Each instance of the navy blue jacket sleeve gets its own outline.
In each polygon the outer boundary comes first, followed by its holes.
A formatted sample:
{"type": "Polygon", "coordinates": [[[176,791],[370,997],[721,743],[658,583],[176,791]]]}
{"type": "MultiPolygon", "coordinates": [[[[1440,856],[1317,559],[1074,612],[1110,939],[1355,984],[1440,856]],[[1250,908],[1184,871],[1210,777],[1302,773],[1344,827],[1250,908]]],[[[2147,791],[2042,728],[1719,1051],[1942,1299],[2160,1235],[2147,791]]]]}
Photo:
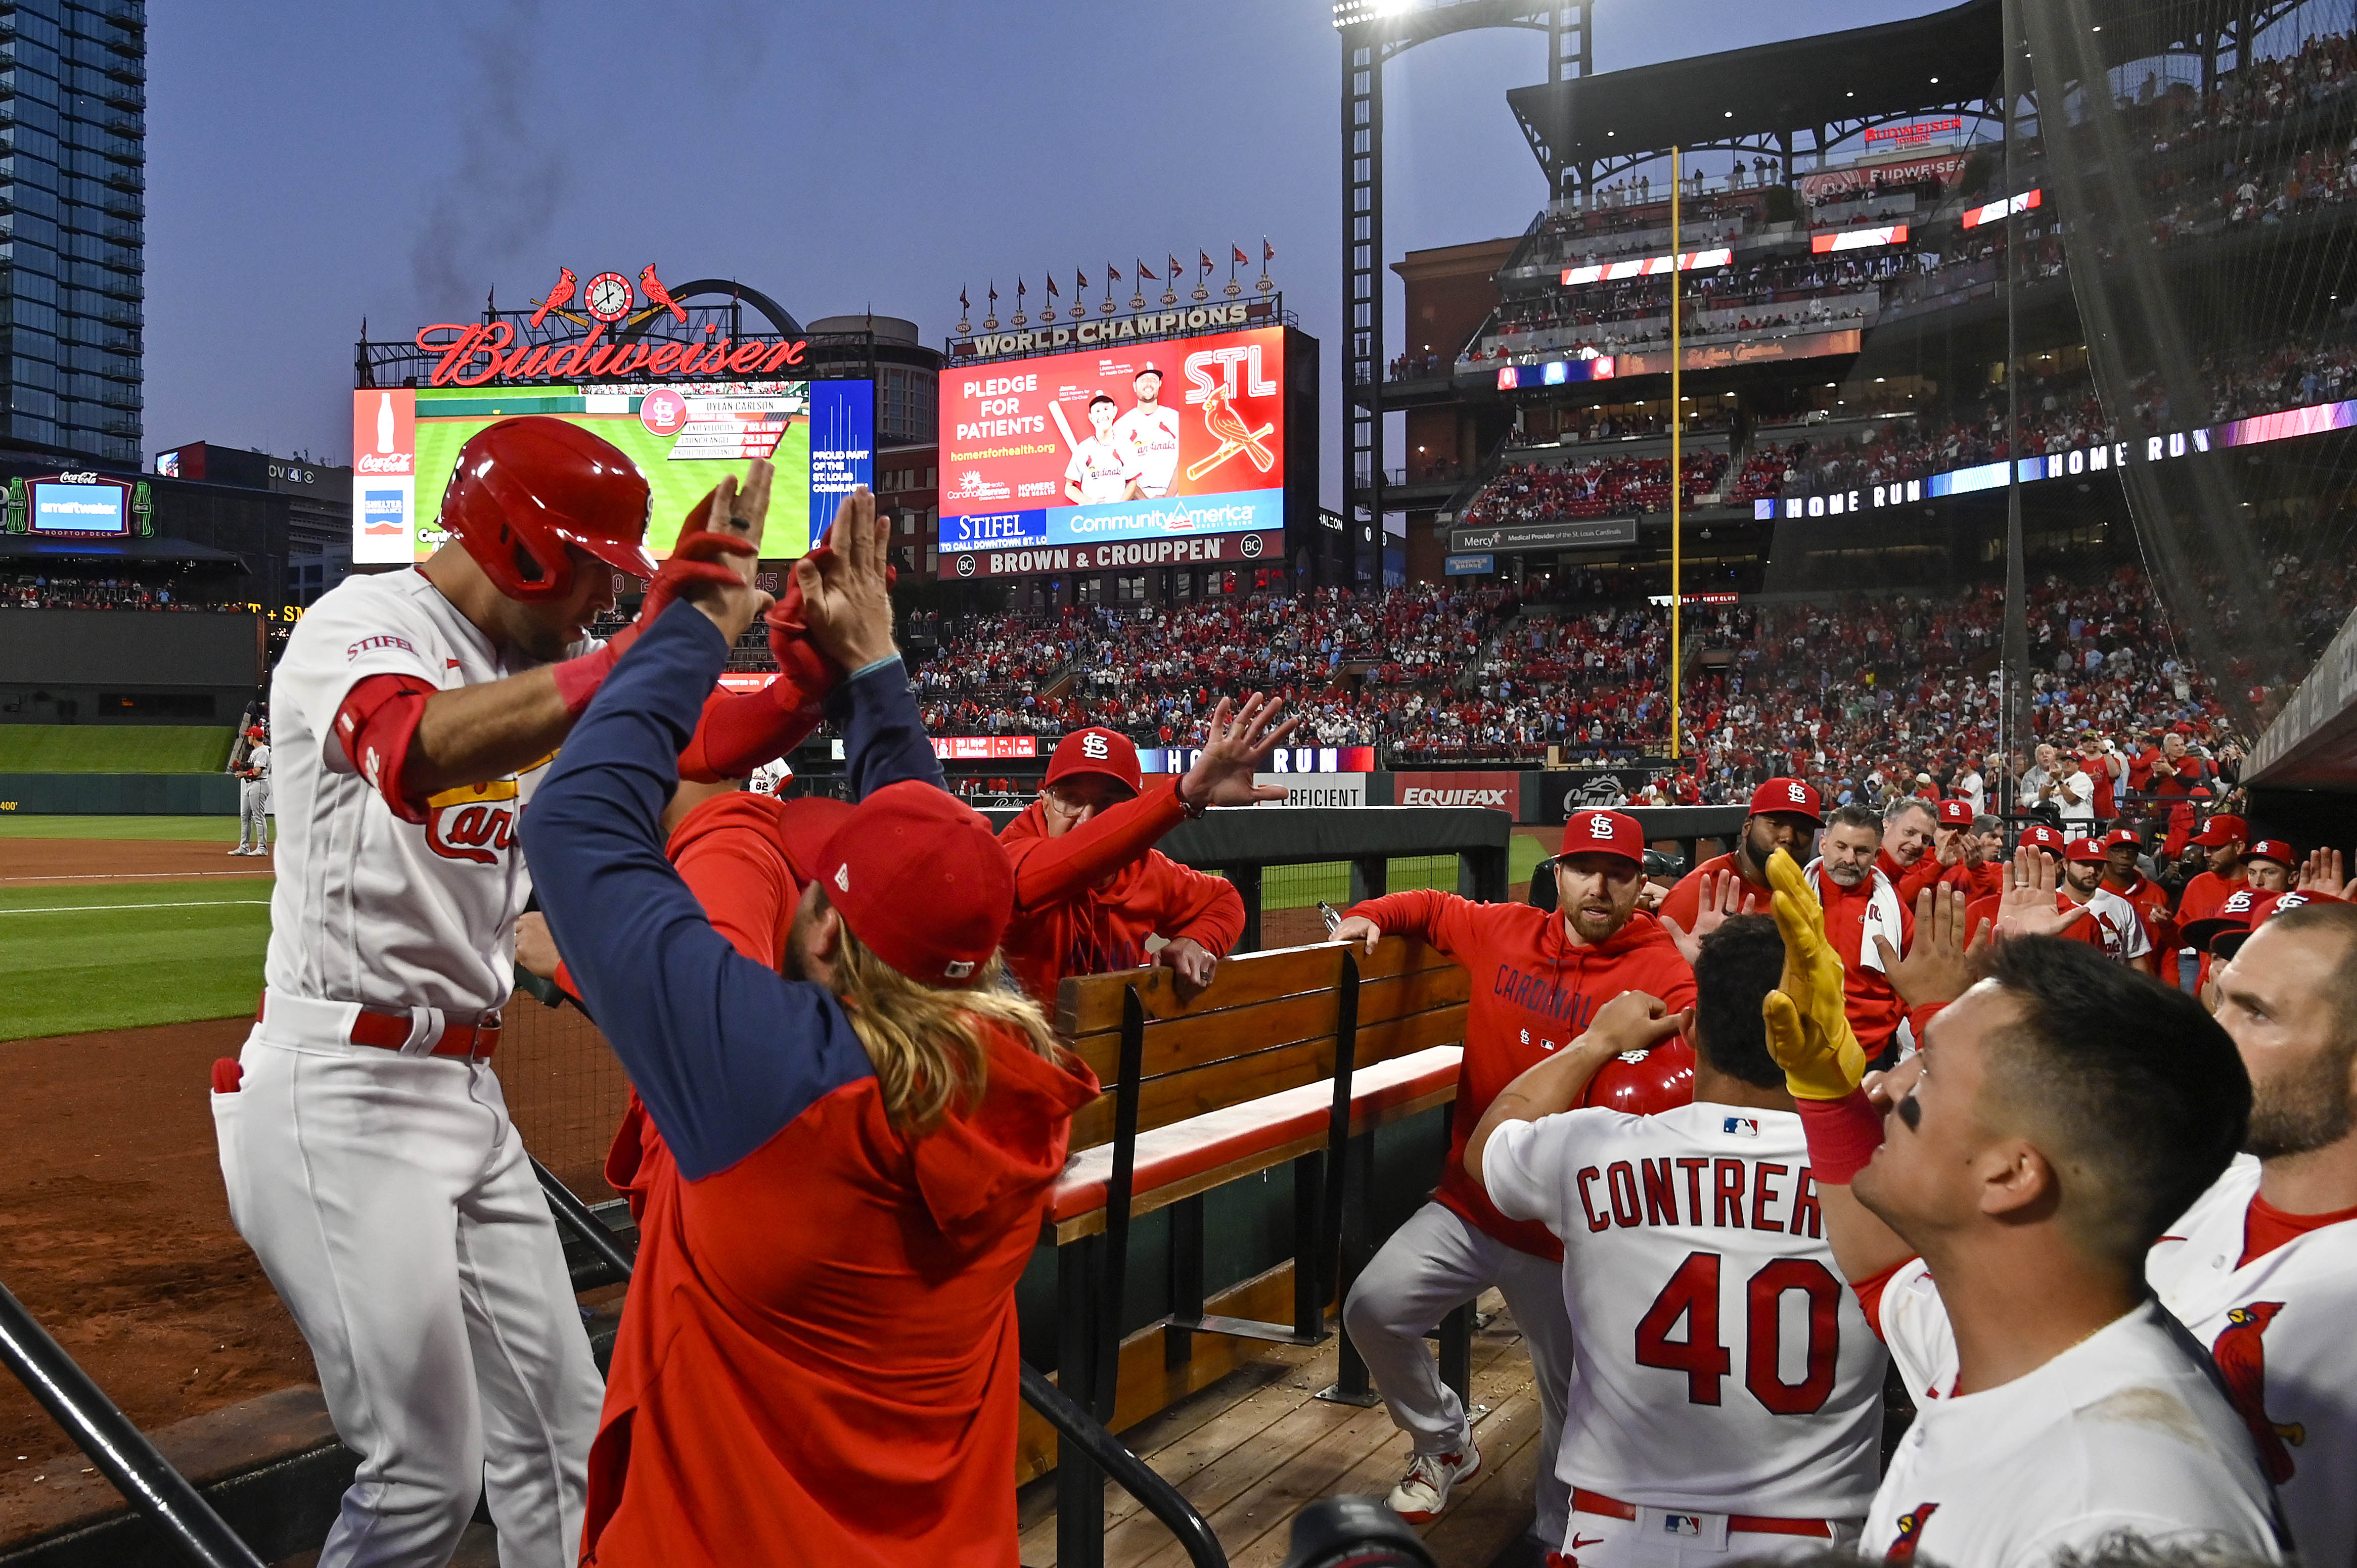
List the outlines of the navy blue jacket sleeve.
{"type": "Polygon", "coordinates": [[[873,1073],[867,1058],[834,998],[820,986],[791,981],[741,956],[715,930],[665,855],[661,817],[676,782],[676,760],[723,666],[728,647],[717,628],[690,603],[673,604],[620,660],[571,735],[523,815],[522,840],[544,911],[587,1007],[612,1045],[688,1180],[731,1167],[832,1090],[873,1073]]]}
{"type": "Polygon", "coordinates": [[[854,800],[861,800],[887,784],[911,779],[922,779],[946,790],[945,773],[924,730],[904,664],[898,659],[868,670],[846,682],[845,755],[854,800]]]}

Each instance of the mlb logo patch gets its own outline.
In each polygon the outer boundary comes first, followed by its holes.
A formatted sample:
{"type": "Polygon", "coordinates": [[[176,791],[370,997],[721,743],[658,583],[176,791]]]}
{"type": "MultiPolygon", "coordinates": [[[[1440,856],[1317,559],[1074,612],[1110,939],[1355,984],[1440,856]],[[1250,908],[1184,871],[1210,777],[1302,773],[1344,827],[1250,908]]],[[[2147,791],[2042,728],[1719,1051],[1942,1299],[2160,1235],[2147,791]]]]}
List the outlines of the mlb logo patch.
{"type": "Polygon", "coordinates": [[[1684,1537],[1699,1537],[1703,1532],[1700,1516],[1677,1513],[1668,1513],[1663,1516],[1663,1530],[1668,1535],[1684,1537]]]}
{"type": "Polygon", "coordinates": [[[1760,1135],[1760,1122],[1755,1118],[1734,1116],[1727,1116],[1723,1122],[1723,1133],[1729,1135],[1755,1137],[1760,1135]]]}

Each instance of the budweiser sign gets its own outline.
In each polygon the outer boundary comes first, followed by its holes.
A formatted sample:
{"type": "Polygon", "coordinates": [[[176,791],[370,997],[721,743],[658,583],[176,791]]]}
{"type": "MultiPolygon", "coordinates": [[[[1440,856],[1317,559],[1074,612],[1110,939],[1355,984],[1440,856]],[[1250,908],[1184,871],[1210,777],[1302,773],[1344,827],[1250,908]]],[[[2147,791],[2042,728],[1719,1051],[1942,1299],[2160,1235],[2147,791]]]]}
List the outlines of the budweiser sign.
{"type": "Polygon", "coordinates": [[[441,323],[423,328],[414,338],[418,349],[436,359],[426,383],[433,386],[479,386],[493,382],[545,379],[577,381],[601,378],[635,381],[668,377],[700,379],[771,374],[802,365],[809,345],[802,339],[719,338],[703,342],[612,342],[606,339],[607,323],[594,321],[586,335],[570,342],[520,342],[513,324],[503,320],[488,323],[441,323]]]}

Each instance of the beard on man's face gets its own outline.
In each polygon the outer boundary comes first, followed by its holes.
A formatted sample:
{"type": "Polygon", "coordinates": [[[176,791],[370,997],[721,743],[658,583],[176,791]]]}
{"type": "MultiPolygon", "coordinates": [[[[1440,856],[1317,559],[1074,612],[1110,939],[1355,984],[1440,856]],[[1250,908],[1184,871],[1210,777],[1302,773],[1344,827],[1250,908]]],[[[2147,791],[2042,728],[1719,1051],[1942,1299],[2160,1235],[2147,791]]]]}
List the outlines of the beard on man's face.
{"type": "Polygon", "coordinates": [[[2357,1056],[2357,1039],[2323,1050],[2309,1062],[2254,1084],[2254,1100],[2244,1145],[2244,1151],[2263,1160],[2308,1153],[2339,1142],[2357,1122],[2357,1108],[2353,1108],[2350,1081],[2352,1056],[2357,1056]]]}
{"type": "Polygon", "coordinates": [[[1837,885],[1846,888],[1856,886],[1863,881],[1867,868],[1865,864],[1853,862],[1837,862],[1829,858],[1824,864],[1824,874],[1837,885]]]}

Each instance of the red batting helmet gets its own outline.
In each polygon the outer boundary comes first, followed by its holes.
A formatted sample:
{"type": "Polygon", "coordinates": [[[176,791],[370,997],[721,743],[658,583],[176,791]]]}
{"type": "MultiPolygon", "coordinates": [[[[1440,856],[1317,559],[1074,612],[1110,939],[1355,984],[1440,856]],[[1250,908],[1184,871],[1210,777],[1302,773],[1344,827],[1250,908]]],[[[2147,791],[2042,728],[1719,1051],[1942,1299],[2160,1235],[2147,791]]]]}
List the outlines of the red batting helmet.
{"type": "Polygon", "coordinates": [[[440,521],[505,596],[526,603],[564,598],[573,587],[573,564],[565,546],[576,546],[619,570],[651,579],[658,568],[643,545],[651,506],[649,484],[628,455],[601,438],[557,418],[536,416],[501,420],[479,432],[463,446],[441,503],[440,521]]]}
{"type": "Polygon", "coordinates": [[[1623,1053],[1604,1063],[1590,1079],[1581,1101],[1582,1106],[1608,1108],[1635,1115],[1655,1114],[1693,1103],[1695,1055],[1684,1038],[1674,1036],[1646,1051],[1623,1053]]]}

